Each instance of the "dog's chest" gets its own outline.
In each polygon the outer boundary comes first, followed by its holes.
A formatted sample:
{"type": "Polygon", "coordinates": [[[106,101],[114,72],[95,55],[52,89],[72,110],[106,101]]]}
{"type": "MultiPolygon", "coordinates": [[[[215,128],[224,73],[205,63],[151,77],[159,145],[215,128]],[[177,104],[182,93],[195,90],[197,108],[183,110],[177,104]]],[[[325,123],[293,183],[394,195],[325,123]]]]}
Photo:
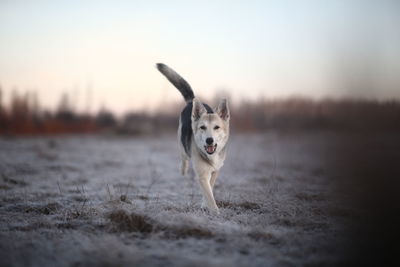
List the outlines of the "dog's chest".
{"type": "Polygon", "coordinates": [[[223,153],[211,156],[207,156],[206,154],[200,153],[197,150],[196,152],[198,153],[194,153],[195,155],[193,158],[192,156],[192,160],[197,161],[201,161],[207,168],[211,168],[216,171],[217,171],[223,166],[225,158],[225,154],[223,153]]]}
{"type": "Polygon", "coordinates": [[[224,163],[224,159],[223,159],[219,157],[211,162],[213,163],[212,165],[215,170],[219,170],[221,167],[222,169],[222,167],[224,163]]]}

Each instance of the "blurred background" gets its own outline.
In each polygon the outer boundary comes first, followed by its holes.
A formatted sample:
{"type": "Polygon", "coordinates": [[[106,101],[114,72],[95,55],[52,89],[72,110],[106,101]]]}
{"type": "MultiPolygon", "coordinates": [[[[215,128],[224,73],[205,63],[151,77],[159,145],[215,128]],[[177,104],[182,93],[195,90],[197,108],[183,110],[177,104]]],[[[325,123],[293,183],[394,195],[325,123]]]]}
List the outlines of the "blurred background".
{"type": "MultiPolygon", "coordinates": [[[[0,136],[6,136],[0,150],[8,158],[7,149],[15,149],[13,142],[15,136],[50,136],[62,134],[102,134],[138,136],[176,133],[179,113],[185,104],[180,93],[155,69],[155,63],[162,62],[172,67],[191,84],[197,97],[213,106],[223,96],[230,100],[232,133],[246,134],[244,139],[232,139],[233,147],[240,145],[240,140],[256,143],[253,133],[277,132],[283,139],[273,139],[272,145],[288,157],[297,146],[301,149],[292,155],[311,155],[314,161],[323,161],[327,165],[317,173],[318,180],[304,180],[304,188],[312,188],[326,178],[328,182],[316,190],[319,194],[325,186],[336,193],[326,201],[342,201],[341,206],[355,208],[344,214],[334,215],[332,225],[344,225],[350,229],[341,235],[349,239],[347,253],[368,264],[381,265],[398,258],[400,231],[399,167],[400,149],[400,0],[347,0],[325,1],[314,0],[210,1],[107,1],[1,0],[0,5],[0,136]],[[315,147],[322,151],[322,156],[313,152],[315,147]]],[[[263,162],[254,170],[244,168],[243,172],[257,171],[266,177],[275,171],[275,163],[263,162]]],[[[296,175],[277,180],[279,184],[286,182],[296,188],[296,175]]],[[[268,146],[258,145],[266,158],[274,156],[268,146]]],[[[2,173],[3,183],[19,184],[2,173]]],[[[231,156],[239,161],[253,152],[231,156]]],[[[123,157],[125,150],[124,146],[116,155],[123,157]]],[[[234,178],[242,183],[240,171],[234,178]]],[[[12,171],[17,155],[9,164],[12,171]]],[[[296,173],[307,167],[301,163],[296,173]]],[[[49,149],[56,147],[54,142],[49,142],[49,149]]],[[[128,163],[126,170],[137,167],[128,163]]],[[[58,156],[45,156],[55,161],[58,156]]],[[[289,192],[294,195],[301,187],[289,192]]],[[[286,202],[279,208],[285,210],[286,202]]],[[[316,217],[324,218],[323,212],[316,217]]]]}
{"type": "Polygon", "coordinates": [[[0,1],[0,135],[28,135],[109,131],[130,134],[150,133],[160,129],[176,131],[177,116],[184,104],[181,95],[153,66],[157,61],[168,64],[189,81],[198,97],[214,105],[220,96],[228,97],[231,101],[233,128],[242,131],[256,131],[274,128],[282,129],[373,129],[378,130],[399,129],[400,107],[400,52],[400,2],[393,0],[376,1],[360,0],[317,1],[311,0],[291,1],[30,1],[0,1]]]}

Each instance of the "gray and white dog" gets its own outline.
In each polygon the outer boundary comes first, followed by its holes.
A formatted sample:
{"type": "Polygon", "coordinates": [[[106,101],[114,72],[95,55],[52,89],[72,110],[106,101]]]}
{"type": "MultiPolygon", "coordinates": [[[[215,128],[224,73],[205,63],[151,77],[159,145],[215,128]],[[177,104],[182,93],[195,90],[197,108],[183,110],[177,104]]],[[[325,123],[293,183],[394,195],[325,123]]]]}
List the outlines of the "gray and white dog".
{"type": "Polygon", "coordinates": [[[182,175],[186,175],[189,165],[190,160],[203,194],[203,201],[202,208],[206,207],[211,211],[215,213],[219,213],[213,194],[213,188],[220,169],[223,165],[226,154],[226,146],[229,136],[229,124],[230,114],[227,101],[226,99],[221,100],[215,111],[208,105],[200,102],[195,97],[190,85],[175,71],[164,64],[158,63],[157,68],[181,93],[187,103],[180,116],[178,132],[178,139],[182,157],[181,168],[182,175]]]}

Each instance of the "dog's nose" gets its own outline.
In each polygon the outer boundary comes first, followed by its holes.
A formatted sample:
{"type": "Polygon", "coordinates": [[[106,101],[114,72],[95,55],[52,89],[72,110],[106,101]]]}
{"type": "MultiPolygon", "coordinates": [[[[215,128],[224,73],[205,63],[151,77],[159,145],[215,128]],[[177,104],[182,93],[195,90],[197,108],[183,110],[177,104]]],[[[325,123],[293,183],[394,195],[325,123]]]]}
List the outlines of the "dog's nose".
{"type": "Polygon", "coordinates": [[[212,137],[210,137],[206,139],[206,143],[209,145],[213,144],[214,141],[212,137]]]}

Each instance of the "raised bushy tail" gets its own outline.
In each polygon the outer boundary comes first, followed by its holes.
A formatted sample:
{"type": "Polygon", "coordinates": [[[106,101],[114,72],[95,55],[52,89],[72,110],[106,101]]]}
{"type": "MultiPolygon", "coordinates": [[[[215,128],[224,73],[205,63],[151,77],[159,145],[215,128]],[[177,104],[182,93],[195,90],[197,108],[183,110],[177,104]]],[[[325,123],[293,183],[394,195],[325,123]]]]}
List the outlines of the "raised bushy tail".
{"type": "Polygon", "coordinates": [[[184,98],[186,102],[190,102],[195,98],[194,93],[191,87],[187,81],[185,80],[177,73],[172,69],[166,65],[162,63],[157,63],[156,66],[159,71],[180,91],[184,98]]]}

